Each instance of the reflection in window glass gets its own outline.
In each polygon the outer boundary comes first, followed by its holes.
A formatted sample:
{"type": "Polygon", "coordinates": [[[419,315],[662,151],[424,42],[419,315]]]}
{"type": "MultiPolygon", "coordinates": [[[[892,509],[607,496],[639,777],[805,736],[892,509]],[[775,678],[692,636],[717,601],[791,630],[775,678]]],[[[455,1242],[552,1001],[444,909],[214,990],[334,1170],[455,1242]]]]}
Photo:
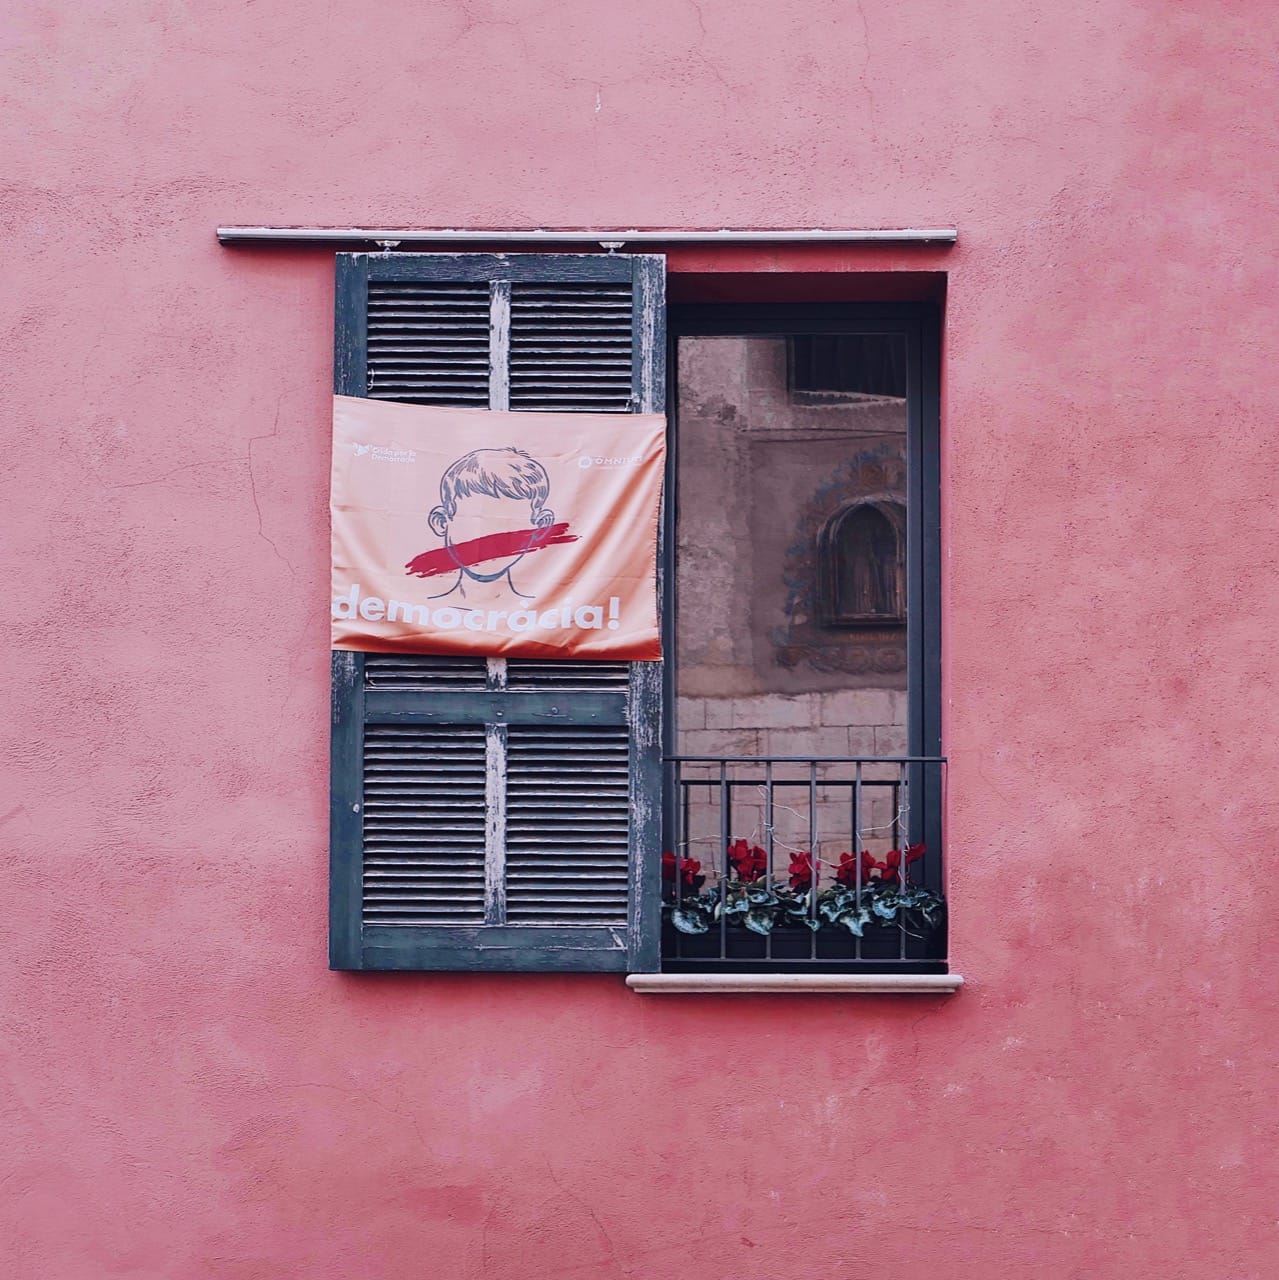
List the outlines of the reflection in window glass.
{"type": "MultiPolygon", "coordinates": [[[[686,755],[892,756],[906,750],[906,680],[905,569],[907,409],[904,399],[881,393],[905,390],[905,339],[874,335],[831,347],[842,360],[873,357],[870,368],[852,368],[836,380],[842,387],[874,388],[882,394],[843,403],[808,403],[793,394],[793,353],[802,338],[704,337],[681,339],[678,351],[679,440],[675,585],[676,752],[686,755]]],[[[818,816],[824,837],[817,856],[837,858],[851,844],[846,801],[818,816]]],[[[788,844],[806,850],[807,804],[796,801],[797,814],[774,813],[775,848],[780,859],[788,844]]],[[[760,845],[764,818],[743,794],[733,816],[733,835],[760,845]]],[[[891,798],[885,793],[865,817],[889,839],[891,798]]],[[[690,855],[716,862],[719,832],[705,831],[690,855]]],[[[869,830],[864,845],[874,851],[882,840],[869,830]]]]}

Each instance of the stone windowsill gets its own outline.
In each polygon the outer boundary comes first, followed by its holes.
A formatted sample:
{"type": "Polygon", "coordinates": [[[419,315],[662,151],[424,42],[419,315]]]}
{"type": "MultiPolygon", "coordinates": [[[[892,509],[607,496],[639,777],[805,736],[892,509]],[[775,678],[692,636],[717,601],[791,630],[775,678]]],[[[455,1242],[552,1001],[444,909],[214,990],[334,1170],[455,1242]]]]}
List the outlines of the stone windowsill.
{"type": "Polygon", "coordinates": [[[838,974],[766,973],[761,974],[667,973],[663,974],[630,974],[626,979],[628,987],[641,994],[723,994],[762,993],[795,994],[810,993],[833,994],[953,994],[964,982],[959,974],[838,974]]]}

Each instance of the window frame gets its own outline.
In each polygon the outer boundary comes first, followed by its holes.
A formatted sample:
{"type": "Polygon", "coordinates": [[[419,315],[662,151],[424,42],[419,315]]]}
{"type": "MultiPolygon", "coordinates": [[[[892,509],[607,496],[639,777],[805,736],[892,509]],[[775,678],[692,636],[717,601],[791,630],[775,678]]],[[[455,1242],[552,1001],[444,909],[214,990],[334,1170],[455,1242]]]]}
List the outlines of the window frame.
{"type": "MultiPolygon", "coordinates": [[[[942,636],[940,379],[941,371],[941,310],[933,302],[672,303],[666,307],[668,448],[661,558],[665,585],[662,600],[663,644],[664,757],[668,762],[663,784],[664,848],[670,847],[676,789],[671,761],[678,753],[676,707],[678,609],[675,566],[679,497],[680,404],[678,378],[678,342],[685,337],[766,337],[786,339],[809,334],[900,334],[907,343],[906,542],[907,756],[942,756],[942,636]]],[[[923,885],[941,894],[944,890],[945,851],[942,840],[943,782],[922,768],[911,785],[922,798],[917,826],[912,825],[911,838],[943,852],[924,872],[923,885]]]]}

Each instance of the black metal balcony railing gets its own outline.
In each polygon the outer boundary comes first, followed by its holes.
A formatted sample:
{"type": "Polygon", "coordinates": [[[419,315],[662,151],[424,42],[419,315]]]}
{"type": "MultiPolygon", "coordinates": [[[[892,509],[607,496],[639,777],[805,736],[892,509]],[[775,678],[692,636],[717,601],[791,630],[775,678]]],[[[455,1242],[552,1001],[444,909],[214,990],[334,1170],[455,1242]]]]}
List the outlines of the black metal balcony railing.
{"type": "Polygon", "coordinates": [[[800,968],[810,971],[946,971],[946,944],[941,821],[945,757],[810,757],[678,756],[669,758],[668,852],[663,857],[663,969],[672,972],[710,969],[752,971],[800,968]]]}

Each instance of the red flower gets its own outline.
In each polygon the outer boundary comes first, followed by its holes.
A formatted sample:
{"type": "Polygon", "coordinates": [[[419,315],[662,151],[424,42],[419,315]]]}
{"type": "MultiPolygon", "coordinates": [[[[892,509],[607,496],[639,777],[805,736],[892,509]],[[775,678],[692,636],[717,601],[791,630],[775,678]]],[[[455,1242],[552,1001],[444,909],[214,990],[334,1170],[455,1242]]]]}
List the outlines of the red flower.
{"type": "Polygon", "coordinates": [[[752,881],[763,875],[767,866],[767,852],[758,846],[749,845],[745,839],[738,839],[730,844],[727,849],[727,855],[730,863],[738,878],[744,881],[752,881]]]}
{"type": "Polygon", "coordinates": [[[885,862],[873,864],[880,870],[880,878],[890,884],[899,884],[903,866],[908,867],[923,857],[925,850],[924,843],[907,846],[906,850],[890,850],[886,855],[885,862]]]}
{"type": "Polygon", "coordinates": [[[697,892],[705,882],[705,877],[700,874],[700,861],[692,859],[677,859],[673,853],[667,851],[662,854],[662,878],[664,886],[674,888],[678,869],[682,891],[687,892],[697,892]]]}
{"type": "Polygon", "coordinates": [[[840,862],[835,874],[836,881],[841,885],[855,887],[858,881],[858,866],[860,861],[860,879],[863,884],[867,883],[878,865],[867,851],[863,850],[859,855],[847,852],[840,855],[840,862]]]}
{"type": "Polygon", "coordinates": [[[792,855],[789,868],[789,881],[791,888],[800,891],[807,891],[811,888],[816,873],[811,852],[800,852],[792,855]]]}

